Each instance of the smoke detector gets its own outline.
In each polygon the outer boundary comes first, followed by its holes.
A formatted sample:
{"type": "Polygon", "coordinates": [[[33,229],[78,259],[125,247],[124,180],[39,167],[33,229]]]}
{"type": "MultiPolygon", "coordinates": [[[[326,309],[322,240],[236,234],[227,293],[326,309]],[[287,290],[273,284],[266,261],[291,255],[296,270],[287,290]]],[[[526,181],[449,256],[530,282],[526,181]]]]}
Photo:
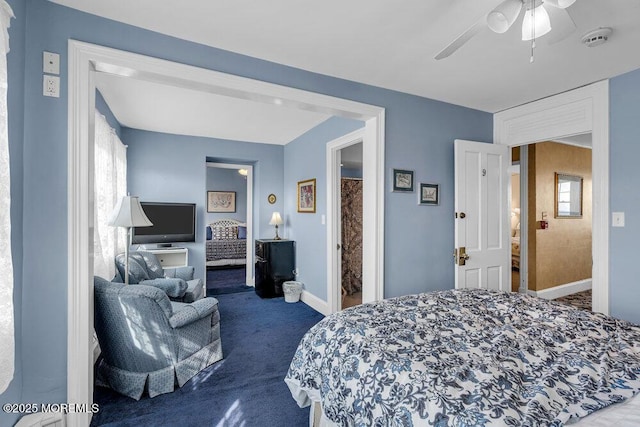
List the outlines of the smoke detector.
{"type": "Polygon", "coordinates": [[[602,44],[606,42],[612,33],[612,29],[608,27],[600,27],[587,33],[581,38],[581,42],[588,47],[594,47],[602,44]]]}

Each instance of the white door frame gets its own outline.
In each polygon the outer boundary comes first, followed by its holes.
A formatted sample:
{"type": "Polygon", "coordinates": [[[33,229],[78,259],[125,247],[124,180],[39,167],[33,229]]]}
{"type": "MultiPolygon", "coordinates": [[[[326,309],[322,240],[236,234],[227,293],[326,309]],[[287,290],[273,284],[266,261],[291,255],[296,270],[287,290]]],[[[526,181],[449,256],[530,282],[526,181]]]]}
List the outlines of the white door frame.
{"type": "Polygon", "coordinates": [[[606,80],[494,114],[494,143],[512,146],[517,146],[582,134],[592,132],[592,176],[593,184],[592,251],[593,257],[592,292],[593,298],[592,303],[593,311],[609,314],[609,124],[609,82],[606,80]]]}
{"type": "MultiPolygon", "coordinates": [[[[364,160],[372,165],[365,172],[365,177],[371,184],[364,190],[364,199],[369,200],[373,210],[365,213],[362,232],[372,234],[371,245],[365,249],[364,259],[367,279],[376,284],[376,289],[383,289],[384,271],[384,180],[385,112],[384,108],[214,71],[74,40],[68,40],[68,215],[67,219],[68,237],[67,402],[71,404],[91,404],[93,399],[92,349],[93,313],[93,269],[92,262],[93,246],[91,237],[93,200],[93,115],[95,104],[95,88],[94,75],[96,71],[184,88],[291,107],[365,121],[365,133],[363,142],[364,160]]],[[[89,425],[91,417],[89,413],[68,413],[67,424],[72,427],[89,425]]]]}
{"type": "MultiPolygon", "coordinates": [[[[247,229],[246,240],[249,244],[247,248],[246,265],[246,272],[245,283],[249,286],[254,286],[254,272],[255,246],[253,243],[253,166],[249,164],[238,164],[211,162],[207,162],[206,167],[226,169],[243,169],[247,170],[246,181],[246,231],[247,229]]],[[[205,249],[205,272],[206,270],[206,247],[205,249]]],[[[207,202],[205,200],[205,207],[207,202]]],[[[206,290],[206,283],[205,285],[205,292],[206,290]]]]}
{"type": "MultiPolygon", "coordinates": [[[[341,262],[340,257],[341,251],[336,249],[341,242],[341,203],[339,190],[341,181],[340,150],[363,141],[366,129],[362,128],[340,137],[328,143],[326,147],[327,205],[327,272],[327,305],[330,314],[341,310],[341,262]]],[[[370,302],[365,299],[365,294],[372,302],[382,298],[383,289],[376,289],[373,282],[368,281],[363,278],[363,302],[370,302]]],[[[368,236],[363,232],[363,249],[368,243],[368,236]]],[[[363,158],[363,170],[368,167],[363,158]]],[[[363,205],[363,213],[369,207],[363,205]]],[[[363,189],[366,184],[363,179],[363,189]]]]}

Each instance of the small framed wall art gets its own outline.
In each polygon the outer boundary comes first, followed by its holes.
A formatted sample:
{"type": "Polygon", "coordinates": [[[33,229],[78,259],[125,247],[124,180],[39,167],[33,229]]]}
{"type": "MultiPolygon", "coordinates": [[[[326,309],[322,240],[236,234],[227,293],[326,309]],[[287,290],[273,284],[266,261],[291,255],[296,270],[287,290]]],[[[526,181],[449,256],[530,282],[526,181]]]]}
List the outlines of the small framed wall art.
{"type": "Polygon", "coordinates": [[[439,205],[439,184],[430,184],[420,183],[419,204],[424,205],[439,205]]]}
{"type": "Polygon", "coordinates": [[[299,181],[297,185],[297,211],[301,213],[316,213],[316,178],[303,181],[299,181]]]}
{"type": "Polygon", "coordinates": [[[277,198],[275,194],[272,193],[268,195],[268,202],[271,204],[275,204],[277,198]]]}
{"type": "Polygon", "coordinates": [[[236,192],[228,191],[207,191],[207,212],[213,213],[232,212],[236,212],[236,192]]]}
{"type": "Polygon", "coordinates": [[[413,171],[397,169],[393,169],[393,192],[414,192],[413,175],[413,171]]]}

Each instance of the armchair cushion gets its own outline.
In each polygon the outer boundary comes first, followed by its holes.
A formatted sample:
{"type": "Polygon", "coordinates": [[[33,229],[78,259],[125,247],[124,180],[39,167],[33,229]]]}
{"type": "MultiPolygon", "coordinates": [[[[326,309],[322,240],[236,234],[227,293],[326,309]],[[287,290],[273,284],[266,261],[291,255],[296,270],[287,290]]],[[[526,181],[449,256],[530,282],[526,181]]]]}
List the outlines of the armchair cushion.
{"type": "Polygon", "coordinates": [[[193,280],[194,278],[194,267],[190,266],[182,267],[170,268],[164,269],[164,277],[168,277],[173,278],[175,277],[180,278],[186,281],[193,280]]]}
{"type": "Polygon", "coordinates": [[[162,290],[171,298],[183,298],[188,287],[187,283],[183,279],[177,278],[161,278],[157,279],[144,280],[139,282],[140,285],[151,286],[162,290]]]}
{"type": "Polygon", "coordinates": [[[182,306],[173,313],[169,320],[170,323],[173,328],[179,328],[185,325],[192,323],[197,320],[204,318],[210,315],[215,311],[217,311],[218,301],[214,298],[204,298],[190,304],[182,306]]]}
{"type": "MultiPolygon", "coordinates": [[[[155,255],[149,252],[143,251],[137,251],[129,254],[129,284],[144,284],[156,287],[165,290],[170,298],[177,301],[192,302],[204,297],[204,288],[200,279],[194,279],[194,267],[190,266],[164,269],[155,255]]],[[[125,261],[125,254],[120,254],[115,257],[115,262],[117,269],[116,281],[120,281],[120,278],[124,278],[126,266],[125,261]]]]}

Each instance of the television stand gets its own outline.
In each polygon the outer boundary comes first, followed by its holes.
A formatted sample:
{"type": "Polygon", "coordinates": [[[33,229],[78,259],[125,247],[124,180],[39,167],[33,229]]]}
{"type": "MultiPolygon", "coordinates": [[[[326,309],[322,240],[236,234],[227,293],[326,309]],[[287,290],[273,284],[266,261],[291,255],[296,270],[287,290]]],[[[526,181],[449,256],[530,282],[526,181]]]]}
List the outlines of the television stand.
{"type": "Polygon", "coordinates": [[[170,268],[183,267],[188,266],[188,249],[181,247],[161,247],[163,248],[146,249],[146,251],[155,254],[163,268],[170,268]]]}

